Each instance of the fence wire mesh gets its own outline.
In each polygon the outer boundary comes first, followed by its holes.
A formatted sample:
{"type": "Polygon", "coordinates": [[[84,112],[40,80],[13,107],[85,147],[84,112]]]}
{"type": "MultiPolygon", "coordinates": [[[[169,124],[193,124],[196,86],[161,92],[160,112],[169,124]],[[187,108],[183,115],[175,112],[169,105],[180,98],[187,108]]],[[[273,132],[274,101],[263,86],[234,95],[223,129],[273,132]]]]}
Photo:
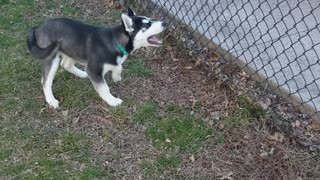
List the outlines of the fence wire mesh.
{"type": "Polygon", "coordinates": [[[320,17],[320,4],[319,0],[258,0],[254,1],[242,0],[134,0],[131,5],[139,4],[145,12],[152,16],[161,16],[169,21],[172,28],[180,27],[177,33],[182,36],[176,37],[183,40],[188,39],[186,43],[192,48],[196,49],[196,52],[201,53],[210,46],[220,52],[221,56],[229,61],[235,61],[239,65],[240,69],[245,70],[250,77],[258,76],[261,84],[269,84],[269,91],[280,93],[284,99],[294,102],[295,106],[313,116],[320,113],[320,29],[319,25],[320,17]]]}

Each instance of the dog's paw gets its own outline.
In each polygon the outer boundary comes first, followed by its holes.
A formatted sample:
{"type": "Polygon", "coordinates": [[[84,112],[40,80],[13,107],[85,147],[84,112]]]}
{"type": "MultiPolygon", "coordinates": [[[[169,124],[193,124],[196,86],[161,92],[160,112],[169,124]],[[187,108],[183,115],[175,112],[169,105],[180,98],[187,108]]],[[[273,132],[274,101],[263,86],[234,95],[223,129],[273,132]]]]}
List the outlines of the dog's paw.
{"type": "Polygon", "coordinates": [[[108,102],[109,105],[114,107],[120,105],[123,101],[122,100],[118,98],[114,98],[114,100],[110,102],[108,102]]]}
{"type": "Polygon", "coordinates": [[[59,101],[55,99],[54,99],[49,102],[48,103],[50,108],[55,109],[59,108],[59,101]]]}
{"type": "Polygon", "coordinates": [[[114,76],[116,77],[113,76],[112,78],[114,82],[118,82],[122,80],[122,77],[120,76],[114,76]]]}

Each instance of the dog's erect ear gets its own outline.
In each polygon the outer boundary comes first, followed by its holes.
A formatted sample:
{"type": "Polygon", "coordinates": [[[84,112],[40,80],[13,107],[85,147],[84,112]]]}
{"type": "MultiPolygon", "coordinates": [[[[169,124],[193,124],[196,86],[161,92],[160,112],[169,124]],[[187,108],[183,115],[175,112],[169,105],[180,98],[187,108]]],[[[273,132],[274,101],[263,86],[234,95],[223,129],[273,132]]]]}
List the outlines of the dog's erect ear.
{"type": "Polygon", "coordinates": [[[134,11],[128,6],[128,16],[132,16],[136,15],[134,11]]]}
{"type": "Polygon", "coordinates": [[[125,30],[130,33],[130,32],[134,31],[133,26],[132,28],[133,24],[133,21],[129,16],[125,14],[121,14],[121,16],[123,23],[125,27],[125,30]]]}

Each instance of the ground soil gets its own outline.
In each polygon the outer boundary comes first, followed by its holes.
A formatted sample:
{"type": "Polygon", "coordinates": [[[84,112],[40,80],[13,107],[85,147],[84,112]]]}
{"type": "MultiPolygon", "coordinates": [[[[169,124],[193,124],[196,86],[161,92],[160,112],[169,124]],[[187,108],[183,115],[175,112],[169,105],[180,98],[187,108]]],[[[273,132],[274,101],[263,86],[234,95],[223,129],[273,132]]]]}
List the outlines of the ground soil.
{"type": "MultiPolygon", "coordinates": [[[[182,47],[176,46],[175,39],[168,34],[166,48],[161,49],[147,48],[134,53],[132,57],[142,59],[152,71],[151,77],[141,80],[136,79],[118,84],[112,84],[112,91],[122,98],[133,97],[137,103],[127,115],[129,119],[136,107],[147,101],[154,101],[160,105],[177,104],[186,108],[193,109],[198,101],[201,105],[201,109],[194,111],[196,116],[202,117],[204,111],[209,115],[207,121],[218,126],[214,121],[220,118],[229,116],[237,105],[237,93],[230,88],[238,85],[228,85],[223,83],[220,78],[215,77],[205,63],[198,63],[196,57],[185,55],[190,53],[182,47]]],[[[292,137],[286,133],[280,133],[280,138],[273,133],[282,129],[275,125],[267,126],[268,122],[266,120],[255,123],[244,129],[237,129],[225,139],[225,144],[221,146],[211,146],[210,143],[194,155],[194,160],[186,157],[179,172],[187,177],[204,176],[225,179],[289,179],[305,177],[315,169],[308,169],[313,162],[309,159],[315,158],[313,154],[307,152],[305,148],[300,148],[292,137]]],[[[113,138],[113,142],[105,144],[103,140],[96,139],[96,161],[101,161],[108,167],[116,169],[116,177],[127,179],[136,179],[142,177],[143,171],[140,167],[141,161],[145,156],[145,152],[156,151],[142,135],[145,130],[140,126],[126,126],[126,121],[118,122],[116,117],[110,117],[109,111],[101,106],[101,102],[97,102],[88,109],[75,113],[74,127],[84,130],[87,134],[99,137],[100,129],[107,129],[113,138]],[[84,121],[90,116],[91,122],[84,121]]],[[[78,8],[85,9],[91,16],[104,16],[112,7],[121,10],[121,6],[116,2],[109,0],[96,0],[90,1],[80,0],[74,3],[78,8]]]]}

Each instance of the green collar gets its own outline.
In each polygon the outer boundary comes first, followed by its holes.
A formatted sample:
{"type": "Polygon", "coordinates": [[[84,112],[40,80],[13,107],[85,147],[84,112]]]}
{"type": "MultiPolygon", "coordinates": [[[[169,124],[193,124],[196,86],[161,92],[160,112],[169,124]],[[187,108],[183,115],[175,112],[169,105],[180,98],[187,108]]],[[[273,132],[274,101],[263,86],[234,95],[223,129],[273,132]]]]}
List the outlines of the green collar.
{"type": "Polygon", "coordinates": [[[116,45],[120,51],[123,55],[128,55],[128,53],[123,46],[122,47],[119,43],[115,42],[116,44],[116,45]]]}

